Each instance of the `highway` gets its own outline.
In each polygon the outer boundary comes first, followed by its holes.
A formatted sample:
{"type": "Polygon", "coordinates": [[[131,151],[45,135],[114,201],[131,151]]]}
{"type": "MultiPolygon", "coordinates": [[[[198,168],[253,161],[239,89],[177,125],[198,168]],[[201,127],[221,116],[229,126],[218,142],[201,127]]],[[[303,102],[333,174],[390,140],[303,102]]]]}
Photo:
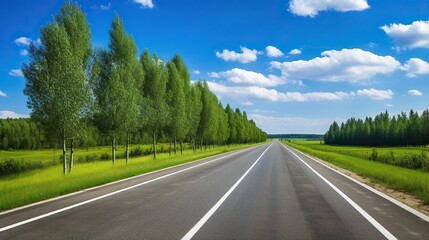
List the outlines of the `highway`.
{"type": "Polygon", "coordinates": [[[220,155],[183,165],[143,175],[126,180],[11,211],[0,213],[0,239],[429,239],[429,218],[401,207],[377,193],[319,163],[296,150],[275,141],[262,145],[220,155]]]}

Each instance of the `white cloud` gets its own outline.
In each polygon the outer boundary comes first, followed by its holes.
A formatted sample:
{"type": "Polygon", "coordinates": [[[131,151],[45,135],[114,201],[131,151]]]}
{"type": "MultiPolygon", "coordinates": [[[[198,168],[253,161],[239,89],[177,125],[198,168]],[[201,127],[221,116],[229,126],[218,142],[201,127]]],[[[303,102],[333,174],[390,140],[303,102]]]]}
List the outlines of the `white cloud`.
{"type": "Polygon", "coordinates": [[[392,104],[385,104],[387,105],[385,106],[390,108],[395,106],[392,104]]]}
{"type": "Polygon", "coordinates": [[[212,76],[224,77],[226,79],[230,82],[240,84],[249,84],[263,86],[276,86],[285,82],[283,78],[272,75],[270,75],[267,77],[260,73],[255,72],[237,68],[233,68],[233,69],[227,71],[216,73],[211,73],[212,76]]]}
{"type": "Polygon", "coordinates": [[[246,63],[253,62],[257,60],[257,54],[259,54],[258,50],[253,49],[249,49],[245,47],[240,47],[242,53],[239,53],[225,49],[221,52],[216,52],[216,56],[226,61],[237,61],[242,63],[246,63]]]}
{"type": "Polygon", "coordinates": [[[11,76],[20,77],[24,77],[23,73],[22,72],[20,69],[13,69],[11,70],[10,70],[8,74],[11,76]]]}
{"type": "Polygon", "coordinates": [[[315,17],[319,12],[324,11],[333,10],[341,12],[354,11],[362,11],[370,8],[366,0],[291,0],[289,3],[289,11],[294,14],[300,16],[306,16],[315,17]]]}
{"type": "Polygon", "coordinates": [[[356,94],[359,96],[366,96],[373,100],[381,100],[390,99],[392,98],[394,94],[390,89],[386,90],[377,90],[372,88],[370,89],[366,89],[358,90],[356,94]]]}
{"type": "Polygon", "coordinates": [[[2,110],[4,111],[0,111],[0,119],[13,118],[27,118],[30,116],[26,115],[19,114],[17,113],[12,111],[6,110],[2,110]]]}
{"type": "Polygon", "coordinates": [[[381,29],[398,45],[400,49],[404,49],[409,48],[409,49],[420,48],[429,48],[429,20],[427,21],[414,21],[411,25],[397,24],[393,24],[382,26],[381,29]]]}
{"type": "Polygon", "coordinates": [[[0,97],[7,97],[7,94],[1,91],[0,92],[0,97]]]}
{"type": "Polygon", "coordinates": [[[15,44],[22,46],[29,46],[33,40],[30,38],[24,37],[20,37],[14,40],[15,44]]]}
{"type": "Polygon", "coordinates": [[[429,74],[429,63],[422,60],[418,58],[410,58],[404,65],[400,67],[400,69],[407,72],[407,74],[406,75],[411,78],[417,77],[417,75],[429,74]]]}
{"type": "MultiPolygon", "coordinates": [[[[323,134],[327,131],[334,120],[332,119],[315,119],[296,117],[276,117],[257,114],[249,114],[248,117],[254,121],[262,130],[270,134],[277,134],[286,133],[293,134],[291,133],[310,134],[323,134]]],[[[340,119],[336,119],[337,122],[341,122],[345,120],[340,119]]]]}
{"type": "Polygon", "coordinates": [[[250,106],[255,105],[250,101],[245,101],[240,103],[245,106],[250,106]]]}
{"type": "Polygon", "coordinates": [[[409,95],[414,96],[422,96],[423,95],[422,92],[421,92],[417,90],[409,90],[408,93],[409,95]]]}
{"type": "Polygon", "coordinates": [[[302,53],[302,51],[296,48],[292,50],[288,53],[291,55],[298,55],[302,53]]]}
{"type": "Polygon", "coordinates": [[[199,70],[195,70],[194,69],[193,74],[198,75],[201,73],[199,70]]]}
{"type": "Polygon", "coordinates": [[[96,5],[91,7],[92,9],[99,10],[104,10],[102,11],[108,10],[110,9],[112,5],[110,1],[108,4],[104,5],[102,4],[98,6],[96,5]]]}
{"type": "Polygon", "coordinates": [[[267,46],[266,49],[266,55],[269,57],[279,57],[284,56],[283,52],[277,48],[273,46],[267,46]]]}
{"type": "Polygon", "coordinates": [[[154,6],[153,2],[151,1],[153,0],[133,0],[135,3],[140,4],[142,8],[151,8],[151,10],[154,6]]]}
{"type": "Polygon", "coordinates": [[[254,86],[242,87],[232,87],[219,84],[212,82],[207,82],[211,91],[212,91],[221,98],[226,97],[237,99],[249,98],[262,100],[276,102],[300,102],[315,101],[336,100],[340,100],[354,95],[354,93],[348,93],[339,91],[337,92],[311,92],[307,93],[293,92],[278,92],[277,90],[254,86]]]}
{"type": "Polygon", "coordinates": [[[20,50],[19,54],[22,56],[24,56],[28,55],[28,51],[26,50],[20,50]]]}
{"type": "Polygon", "coordinates": [[[207,75],[212,78],[220,78],[221,76],[219,73],[215,72],[208,72],[207,75]]]}
{"type": "Polygon", "coordinates": [[[343,49],[339,51],[335,50],[324,51],[321,55],[324,57],[318,57],[307,61],[303,60],[282,63],[274,61],[270,63],[272,68],[277,68],[281,70],[283,76],[288,79],[313,80],[318,81],[337,82],[341,81],[356,82],[369,79],[377,74],[387,74],[396,70],[400,64],[395,58],[388,56],[379,56],[367,51],[360,49],[343,49]]]}

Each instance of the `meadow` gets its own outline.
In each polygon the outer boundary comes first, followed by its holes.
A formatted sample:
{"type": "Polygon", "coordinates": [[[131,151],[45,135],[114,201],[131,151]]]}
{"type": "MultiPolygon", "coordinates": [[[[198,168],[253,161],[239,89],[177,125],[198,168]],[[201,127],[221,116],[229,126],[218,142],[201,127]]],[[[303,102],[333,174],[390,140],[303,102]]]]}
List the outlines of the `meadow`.
{"type": "MultiPolygon", "coordinates": [[[[225,146],[194,152],[189,147],[184,150],[183,155],[179,152],[175,155],[169,156],[169,153],[162,153],[158,154],[156,159],[151,155],[130,158],[130,162],[126,163],[124,158],[116,161],[114,166],[111,161],[102,161],[76,162],[72,173],[65,175],[62,172],[62,166],[59,162],[59,156],[53,155],[53,150],[29,151],[13,151],[6,154],[2,153],[8,157],[18,157],[27,162],[35,160],[49,162],[54,160],[58,160],[58,164],[24,172],[0,177],[0,211],[9,209],[73,192],[149,172],[188,162],[222,153],[251,146],[248,144],[240,144],[242,145],[225,146]]],[[[84,156],[94,154],[103,154],[109,151],[109,147],[99,147],[76,152],[76,156],[84,156]]],[[[133,146],[134,150],[138,147],[145,148],[141,146],[133,146]]]]}
{"type": "MultiPolygon", "coordinates": [[[[378,159],[388,159],[392,157],[398,161],[403,161],[401,159],[415,159],[409,156],[425,156],[429,149],[422,147],[398,147],[392,148],[382,147],[376,147],[334,146],[322,144],[318,141],[292,140],[294,141],[282,141],[285,143],[297,149],[340,167],[351,171],[365,178],[369,178],[373,182],[383,185],[387,187],[406,192],[417,197],[422,200],[424,204],[429,204],[429,173],[424,168],[414,169],[404,167],[374,159],[374,153],[375,151],[378,159]]],[[[428,158],[424,158],[426,162],[428,158]]]]}

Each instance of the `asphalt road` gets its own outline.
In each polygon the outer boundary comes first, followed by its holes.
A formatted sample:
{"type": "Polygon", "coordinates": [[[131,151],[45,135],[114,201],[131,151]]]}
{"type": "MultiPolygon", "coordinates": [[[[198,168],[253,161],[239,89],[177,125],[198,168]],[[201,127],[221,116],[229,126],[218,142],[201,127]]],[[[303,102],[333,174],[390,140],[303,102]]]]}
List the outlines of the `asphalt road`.
{"type": "Polygon", "coordinates": [[[210,158],[85,191],[58,199],[12,211],[0,213],[0,239],[200,239],[396,239],[429,239],[429,224],[427,216],[417,216],[391,202],[383,197],[311,159],[307,156],[276,141],[272,143],[210,158]]]}

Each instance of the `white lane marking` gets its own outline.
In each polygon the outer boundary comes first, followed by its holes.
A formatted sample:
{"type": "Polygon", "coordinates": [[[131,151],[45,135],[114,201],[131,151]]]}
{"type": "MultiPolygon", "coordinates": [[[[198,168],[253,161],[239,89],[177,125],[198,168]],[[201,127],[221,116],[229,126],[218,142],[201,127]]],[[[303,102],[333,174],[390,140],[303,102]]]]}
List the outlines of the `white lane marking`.
{"type": "Polygon", "coordinates": [[[254,148],[253,146],[252,148],[246,149],[224,156],[215,159],[196,165],[165,175],[144,182],[122,189],[113,192],[94,198],[66,207],[50,212],[22,221],[0,228],[0,233],[23,225],[32,222],[54,215],[86,204],[120,193],[151,183],[183,172],[205,165],[226,158],[254,148]]]}
{"type": "Polygon", "coordinates": [[[303,153],[303,152],[296,149],[293,149],[305,156],[309,158],[323,166],[337,173],[359,185],[376,194],[382,197],[398,206],[411,213],[425,221],[429,222],[429,216],[424,214],[397,200],[381,192],[376,189],[361,182],[345,174],[318,160],[307,154],[303,153]]]}
{"type": "Polygon", "coordinates": [[[184,237],[182,237],[182,240],[188,240],[192,238],[199,230],[209,219],[236,188],[252,169],[262,157],[265,153],[271,146],[270,144],[267,148],[241,177],[218,201],[201,219],[197,222],[195,226],[192,227],[184,237]]]}
{"type": "Polygon", "coordinates": [[[327,184],[334,190],[342,197],[354,208],[369,222],[381,233],[388,239],[391,240],[396,240],[397,238],[386,229],[372,217],[364,210],[357,204],[339,189],[328,180],[320,174],[315,170],[295,153],[288,148],[282,144],[281,144],[284,148],[294,155],[297,158],[311,170],[327,184]]]}
{"type": "MultiPolygon", "coordinates": [[[[214,156],[206,157],[201,159],[176,165],[170,167],[157,170],[138,175],[123,179],[112,182],[97,186],[89,188],[75,192],[60,196],[41,201],[12,209],[1,212],[0,211],[0,216],[4,215],[21,210],[31,207],[36,206],[47,203],[65,198],[72,196],[89,191],[95,190],[101,188],[123,182],[142,177],[148,175],[153,174],[171,169],[176,168],[183,166],[192,164],[198,162],[203,161],[207,159],[216,157],[216,155],[214,156]]],[[[237,152],[226,155],[223,157],[232,156],[241,152],[247,151],[255,148],[259,146],[260,145],[257,145],[237,152]]],[[[227,153],[221,153],[223,154],[218,154],[220,155],[225,154],[227,153]]]]}

